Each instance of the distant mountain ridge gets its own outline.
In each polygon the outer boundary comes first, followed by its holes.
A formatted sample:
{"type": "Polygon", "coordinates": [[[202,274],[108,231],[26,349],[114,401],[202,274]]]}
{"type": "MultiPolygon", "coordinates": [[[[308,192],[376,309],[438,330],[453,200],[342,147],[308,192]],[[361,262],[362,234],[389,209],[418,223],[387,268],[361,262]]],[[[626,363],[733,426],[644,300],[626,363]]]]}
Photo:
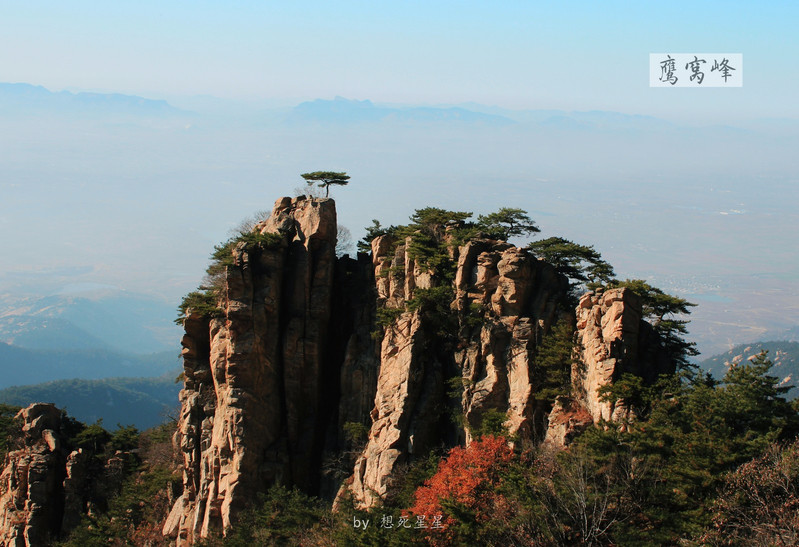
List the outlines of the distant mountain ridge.
{"type": "Polygon", "coordinates": [[[0,295],[0,341],[19,347],[37,350],[53,350],[100,349],[117,352],[144,355],[163,351],[178,350],[180,331],[172,322],[174,307],[168,303],[144,296],[115,290],[50,295],[43,297],[19,297],[12,295],[0,295]]]}
{"type": "MultiPolygon", "coordinates": [[[[799,342],[787,341],[767,341],[738,345],[726,352],[701,361],[699,365],[703,370],[707,370],[716,378],[720,380],[727,372],[729,364],[735,364],[743,362],[766,350],[768,351],[768,357],[773,363],[771,374],[779,378],[783,387],[796,386],[799,379],[799,342]]],[[[799,394],[795,388],[788,394],[792,397],[797,397],[799,394]]]]}
{"type": "Polygon", "coordinates": [[[99,418],[103,420],[104,427],[112,429],[117,425],[134,425],[141,430],[149,428],[164,422],[174,415],[181,385],[175,382],[178,369],[156,378],[114,378],[95,380],[73,379],[59,380],[33,385],[11,387],[0,390],[0,402],[24,407],[37,402],[48,402],[68,411],[70,415],[86,423],[95,423],[99,418]]]}
{"type": "Polygon", "coordinates": [[[483,125],[497,127],[521,124],[534,125],[542,127],[569,130],[635,130],[674,129],[674,124],[651,116],[605,111],[521,110],[514,110],[471,103],[461,105],[421,106],[397,106],[377,105],[368,100],[352,100],[336,96],[333,100],[318,99],[301,103],[293,108],[285,121],[290,123],[349,124],[387,122],[406,123],[454,123],[483,125]]]}
{"type": "Polygon", "coordinates": [[[783,330],[768,331],[764,336],[760,338],[761,341],[774,340],[782,340],[792,342],[799,342],[799,325],[796,325],[783,330]]]}
{"type": "Polygon", "coordinates": [[[509,125],[515,123],[512,119],[501,116],[477,112],[457,107],[438,108],[434,107],[398,107],[378,106],[367,100],[360,101],[337,97],[332,100],[318,99],[302,103],[293,108],[287,119],[288,123],[360,123],[384,121],[407,122],[453,122],[476,123],[490,125],[509,125]]]}
{"type": "Polygon", "coordinates": [[[115,377],[133,377],[160,376],[178,365],[178,350],[144,355],[132,355],[100,349],[48,350],[33,350],[0,343],[0,362],[3,372],[0,376],[0,388],[40,383],[43,379],[56,380],[75,378],[96,379],[115,377]]]}
{"type": "Polygon", "coordinates": [[[23,83],[0,83],[0,112],[11,114],[34,113],[38,111],[61,111],[67,113],[98,114],[106,115],[112,113],[143,116],[161,117],[166,116],[192,116],[190,112],[179,109],[160,99],[149,99],[139,96],[116,93],[71,92],[67,91],[53,92],[42,86],[23,83]]]}

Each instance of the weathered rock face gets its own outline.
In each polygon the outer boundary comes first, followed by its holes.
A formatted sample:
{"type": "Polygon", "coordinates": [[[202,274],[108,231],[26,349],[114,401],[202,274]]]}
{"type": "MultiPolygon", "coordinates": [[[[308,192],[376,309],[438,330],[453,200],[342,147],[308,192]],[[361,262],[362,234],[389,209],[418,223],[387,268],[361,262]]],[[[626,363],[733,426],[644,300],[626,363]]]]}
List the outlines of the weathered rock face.
{"type": "Polygon", "coordinates": [[[533,372],[536,347],[558,318],[568,314],[563,305],[568,288],[566,279],[559,275],[551,265],[536,259],[525,251],[501,242],[472,241],[461,249],[456,285],[458,306],[488,308],[480,323],[479,336],[473,335],[467,346],[454,354],[465,388],[462,404],[466,422],[466,441],[470,442],[472,429],[478,427],[486,410],[499,410],[506,413],[506,426],[510,434],[528,438],[538,438],[541,433],[542,408],[535,397],[536,387],[533,372]],[[472,247],[479,251],[474,260],[472,247]]]}
{"type": "Polygon", "coordinates": [[[351,494],[354,502],[361,507],[370,507],[386,494],[397,469],[416,454],[422,454],[441,442],[470,441],[473,429],[479,426],[487,410],[505,413],[507,427],[511,433],[532,437],[541,418],[535,395],[533,361],[537,344],[563,310],[560,306],[567,289],[566,281],[551,266],[504,242],[484,239],[473,240],[460,247],[451,246],[449,250],[455,264],[453,299],[448,303],[455,320],[448,326],[455,331],[448,341],[436,329],[441,318],[429,317],[418,309],[412,311],[406,308],[405,302],[441,282],[429,269],[417,263],[407,251],[410,240],[396,244],[388,235],[374,239],[372,246],[379,305],[397,310],[398,318],[386,326],[381,346],[380,369],[371,428],[365,449],[355,464],[354,474],[340,495],[351,494]],[[448,389],[453,389],[452,379],[460,400],[453,403],[447,396],[448,389]],[[463,415],[463,427],[456,426],[451,415],[463,415]]]}
{"type": "Polygon", "coordinates": [[[594,419],[581,402],[572,398],[564,397],[558,397],[548,417],[548,428],[544,442],[560,447],[566,447],[575,436],[594,424],[594,419]]]}
{"type": "MultiPolygon", "coordinates": [[[[186,317],[183,344],[185,387],[180,396],[182,407],[176,438],[184,458],[184,490],[167,520],[163,533],[178,537],[178,544],[189,543],[213,530],[229,527],[232,513],[270,485],[278,482],[317,493],[321,485],[319,472],[326,443],[335,447],[336,440],[325,439],[333,419],[338,415],[339,375],[351,371],[350,381],[342,390],[349,396],[341,415],[360,421],[364,397],[373,398],[367,386],[370,366],[368,347],[355,323],[372,321],[368,311],[353,308],[341,294],[334,295],[336,227],[334,201],[326,199],[283,198],[277,201],[269,219],[255,227],[262,234],[281,234],[281,242],[260,249],[240,244],[234,250],[234,265],[226,269],[220,301],[220,317],[209,319],[191,313],[186,317]],[[331,328],[332,308],[335,303],[339,313],[331,328]],[[331,342],[331,329],[338,337],[331,342]]],[[[338,276],[357,277],[357,261],[341,261],[338,276]]]]}
{"type": "Polygon", "coordinates": [[[61,419],[60,412],[53,405],[37,404],[20,411],[16,418],[22,422],[22,447],[8,453],[0,481],[0,544],[11,546],[39,546],[47,544],[59,534],[61,522],[61,507],[63,503],[62,480],[63,458],[58,433],[61,419]]]}
{"type": "Polygon", "coordinates": [[[576,358],[572,368],[572,383],[576,392],[572,399],[559,401],[549,418],[549,427],[546,440],[557,445],[566,445],[571,438],[588,424],[603,421],[624,421],[635,417],[623,400],[615,401],[602,401],[599,392],[602,387],[610,385],[626,372],[642,377],[646,382],[652,382],[661,374],[674,373],[674,366],[659,349],[659,340],[651,325],[642,319],[641,301],[637,295],[628,289],[621,288],[604,291],[589,292],[582,296],[576,310],[577,330],[576,358]]]}
{"type": "Polygon", "coordinates": [[[642,320],[641,301],[637,295],[628,289],[621,288],[584,294],[576,310],[577,318],[578,345],[580,352],[581,371],[576,365],[573,371],[573,381],[580,389],[583,404],[596,423],[602,420],[620,420],[628,418],[629,410],[622,400],[619,404],[600,401],[598,390],[603,386],[611,384],[624,373],[632,373],[652,382],[659,374],[674,373],[673,365],[664,359],[663,354],[652,350],[657,348],[657,339],[650,325],[642,320]]]}
{"type": "Polygon", "coordinates": [[[100,460],[93,452],[71,446],[75,442],[72,438],[77,432],[76,423],[52,404],[36,403],[18,412],[16,419],[20,426],[19,434],[14,439],[12,449],[6,456],[0,479],[0,545],[19,547],[52,545],[55,540],[62,539],[77,526],[91,506],[105,506],[109,498],[119,490],[125,475],[123,453],[118,451],[115,455],[100,460]]]}
{"type": "Polygon", "coordinates": [[[63,419],[61,411],[51,404],[38,403],[21,410],[16,417],[21,426],[21,435],[17,443],[17,448],[7,454],[0,479],[0,545],[19,547],[50,545],[61,534],[75,527],[83,512],[83,493],[86,483],[84,455],[82,451],[68,452],[64,445],[62,431],[63,419]]]}

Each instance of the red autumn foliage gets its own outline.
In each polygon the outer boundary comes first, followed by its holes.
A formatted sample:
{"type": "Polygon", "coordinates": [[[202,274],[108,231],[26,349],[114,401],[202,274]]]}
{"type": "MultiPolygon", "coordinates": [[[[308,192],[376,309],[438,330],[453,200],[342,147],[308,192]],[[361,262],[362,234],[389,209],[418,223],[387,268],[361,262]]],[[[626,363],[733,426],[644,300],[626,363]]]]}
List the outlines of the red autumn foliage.
{"type": "Polygon", "coordinates": [[[444,528],[439,530],[430,529],[430,542],[435,545],[446,545],[453,537],[453,527],[457,521],[448,512],[446,506],[457,505],[475,516],[476,522],[482,522],[491,518],[492,510],[498,500],[497,487],[501,480],[500,473],[513,458],[513,453],[505,438],[488,435],[472,442],[467,448],[456,447],[451,450],[446,458],[440,462],[436,474],[415,491],[415,505],[408,511],[416,515],[425,515],[428,525],[436,515],[443,515],[441,522],[444,528]]]}

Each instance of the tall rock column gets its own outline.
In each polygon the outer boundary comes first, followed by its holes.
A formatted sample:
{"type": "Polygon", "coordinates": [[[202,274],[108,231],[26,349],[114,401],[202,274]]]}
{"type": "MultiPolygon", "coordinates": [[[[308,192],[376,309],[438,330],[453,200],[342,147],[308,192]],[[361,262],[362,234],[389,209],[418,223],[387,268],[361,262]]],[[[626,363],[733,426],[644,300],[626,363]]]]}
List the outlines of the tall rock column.
{"type": "Polygon", "coordinates": [[[584,394],[583,403],[595,422],[616,420],[626,417],[628,410],[625,405],[601,400],[598,392],[601,387],[609,385],[625,371],[634,373],[640,366],[638,341],[642,319],[640,298],[628,289],[614,289],[596,294],[588,293],[582,297],[576,311],[577,315],[578,341],[580,352],[582,371],[575,371],[575,379],[584,394]]]}
{"type": "Polygon", "coordinates": [[[476,240],[461,248],[456,284],[459,296],[464,295],[468,301],[458,306],[483,306],[486,310],[478,332],[462,343],[464,349],[455,353],[465,386],[462,403],[466,423],[465,442],[471,442],[474,430],[479,427],[486,412],[490,410],[505,412],[505,426],[510,434],[532,439],[540,435],[538,422],[543,421],[536,396],[537,386],[534,379],[535,352],[538,345],[564,311],[561,305],[567,288],[566,279],[559,275],[551,265],[536,259],[526,251],[501,242],[476,240]],[[471,282],[459,286],[459,281],[471,278],[471,282]],[[474,246],[479,252],[472,252],[474,246]]]}
{"type": "Polygon", "coordinates": [[[419,449],[429,447],[433,437],[440,437],[439,423],[442,417],[437,409],[443,395],[443,371],[437,355],[431,349],[430,341],[419,313],[405,310],[405,299],[410,299],[417,287],[430,288],[431,275],[416,266],[413,260],[406,254],[406,243],[396,244],[390,236],[380,236],[372,242],[378,303],[396,311],[397,319],[386,325],[380,348],[380,363],[374,407],[371,413],[372,423],[366,446],[355,464],[355,472],[339,494],[350,491],[359,505],[372,506],[387,492],[394,470],[419,449]]]}
{"type": "Polygon", "coordinates": [[[184,492],[174,505],[164,527],[164,533],[177,538],[179,544],[188,544],[214,530],[227,528],[235,511],[272,484],[280,483],[312,491],[315,487],[328,415],[320,406],[330,313],[335,258],[336,216],[333,200],[305,198],[279,198],[269,219],[255,226],[254,233],[274,235],[261,245],[241,241],[232,250],[233,265],[228,267],[219,285],[219,317],[207,318],[188,311],[183,342],[185,386],[180,395],[182,406],[176,439],[184,458],[184,492]]]}

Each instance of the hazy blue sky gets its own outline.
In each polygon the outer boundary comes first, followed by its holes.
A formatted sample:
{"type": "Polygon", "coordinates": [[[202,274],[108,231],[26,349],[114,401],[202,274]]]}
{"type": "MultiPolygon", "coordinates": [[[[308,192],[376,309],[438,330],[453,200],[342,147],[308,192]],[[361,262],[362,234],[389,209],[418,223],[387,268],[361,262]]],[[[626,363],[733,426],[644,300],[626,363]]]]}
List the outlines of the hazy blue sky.
{"type": "Polygon", "coordinates": [[[795,251],[799,204],[796,151],[799,146],[798,2],[529,2],[153,2],[0,2],[0,82],[26,82],[51,89],[126,93],[167,100],[198,115],[135,116],[71,111],[65,102],[20,113],[13,97],[0,110],[0,295],[99,284],[157,295],[172,303],[199,283],[210,250],[243,218],[301,187],[300,172],[343,169],[352,175],[352,185],[334,191],[340,219],[359,238],[373,217],[388,223],[403,223],[414,209],[428,205],[485,213],[505,205],[529,209],[542,228],[542,236],[561,235],[598,248],[623,277],[640,277],[699,302],[691,332],[709,348],[753,339],[765,332],[799,323],[799,256],[795,251]],[[516,109],[602,110],[667,118],[675,124],[604,114],[508,125],[400,123],[291,126],[263,107],[337,96],[404,105],[478,103],[516,109]],[[649,53],[742,53],[744,87],[723,89],[649,88],[649,53]],[[199,94],[251,101],[247,104],[186,99],[199,94]],[[732,127],[692,127],[724,123],[732,127]]]}
{"type": "Polygon", "coordinates": [[[726,117],[778,116],[799,117],[799,75],[794,71],[799,45],[795,38],[799,14],[799,3],[792,1],[633,2],[608,0],[576,2],[351,1],[247,2],[171,1],[108,2],[88,1],[0,2],[0,81],[36,83],[52,89],[76,88],[163,96],[169,94],[210,94],[223,97],[301,99],[336,96],[399,103],[453,103],[471,101],[517,108],[602,109],[685,118],[693,116],[718,122],[726,117]],[[746,81],[742,89],[650,89],[646,78],[649,52],[743,53],[746,81]]]}

